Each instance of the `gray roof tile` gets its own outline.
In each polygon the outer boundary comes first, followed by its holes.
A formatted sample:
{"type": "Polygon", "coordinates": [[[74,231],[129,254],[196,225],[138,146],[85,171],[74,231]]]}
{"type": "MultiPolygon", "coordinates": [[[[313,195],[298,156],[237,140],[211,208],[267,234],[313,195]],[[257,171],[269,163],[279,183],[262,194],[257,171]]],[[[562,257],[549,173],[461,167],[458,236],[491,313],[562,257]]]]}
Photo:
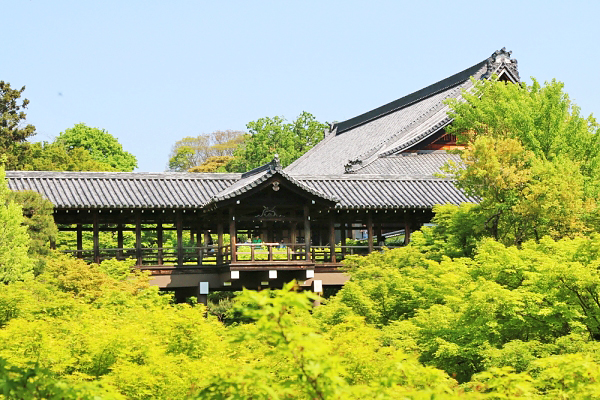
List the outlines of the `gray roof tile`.
{"type": "Polygon", "coordinates": [[[7,171],[8,186],[12,190],[31,190],[41,193],[57,207],[62,208],[107,208],[111,207],[130,208],[199,208],[217,194],[233,184],[240,179],[241,174],[214,174],[168,173],[151,174],[139,173],[58,172],[38,171],[7,171]]]}
{"type": "Polygon", "coordinates": [[[337,197],[341,200],[336,207],[341,208],[429,208],[437,204],[448,204],[475,203],[477,199],[469,197],[455,187],[452,180],[422,177],[411,178],[407,177],[382,176],[376,177],[369,175],[343,175],[341,176],[313,177],[297,177],[299,181],[324,193],[337,197]]]}
{"type": "Polygon", "coordinates": [[[369,163],[356,170],[356,173],[363,175],[387,175],[408,176],[432,176],[441,172],[440,168],[445,165],[447,161],[452,161],[458,164],[462,163],[461,162],[460,156],[455,154],[449,154],[444,151],[437,151],[423,154],[413,153],[404,153],[400,155],[382,157],[378,157],[369,163]]]}

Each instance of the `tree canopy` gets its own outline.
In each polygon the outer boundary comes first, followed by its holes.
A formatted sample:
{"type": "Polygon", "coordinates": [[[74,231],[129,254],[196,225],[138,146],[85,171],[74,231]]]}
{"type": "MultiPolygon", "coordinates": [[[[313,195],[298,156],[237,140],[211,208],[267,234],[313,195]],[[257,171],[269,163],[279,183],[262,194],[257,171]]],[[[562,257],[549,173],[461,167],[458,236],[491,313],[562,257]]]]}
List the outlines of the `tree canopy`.
{"type": "Polygon", "coordinates": [[[11,193],[6,182],[4,168],[0,166],[0,283],[10,283],[18,281],[28,280],[33,277],[33,259],[28,255],[31,242],[30,236],[28,235],[21,206],[12,200],[10,194],[11,193]]]}
{"type": "Polygon", "coordinates": [[[209,134],[202,134],[195,137],[186,137],[176,142],[171,151],[169,159],[169,170],[174,171],[209,172],[214,172],[219,168],[231,161],[233,155],[236,148],[245,140],[246,134],[240,131],[227,130],[223,131],[218,130],[209,134]]]}
{"type": "Polygon", "coordinates": [[[30,102],[26,99],[20,100],[21,96],[25,89],[25,85],[20,89],[12,89],[9,83],[0,80],[0,152],[5,155],[5,167],[9,169],[21,169],[25,162],[25,159],[28,155],[29,146],[26,140],[30,137],[35,134],[35,127],[30,124],[23,126],[26,116],[25,110],[30,102]]]}
{"type": "Polygon", "coordinates": [[[114,171],[118,170],[106,162],[97,160],[92,157],[89,151],[82,147],[74,147],[69,149],[61,143],[53,142],[35,142],[30,144],[30,154],[23,169],[27,170],[48,171],[114,171]]]}
{"type": "Polygon", "coordinates": [[[278,116],[271,118],[267,117],[258,119],[247,124],[250,135],[234,152],[234,158],[226,169],[232,172],[244,172],[270,162],[275,154],[279,155],[283,167],[287,166],[306,152],[323,139],[327,124],[316,121],[315,117],[307,112],[303,112],[292,122],[288,122],[283,118],[278,116]]]}
{"type": "Polygon", "coordinates": [[[68,151],[72,151],[77,148],[81,148],[88,151],[92,159],[100,163],[105,164],[118,171],[131,172],[137,167],[137,160],[132,154],[124,150],[122,146],[116,138],[103,129],[89,127],[83,123],[78,123],[72,128],[67,129],[59,134],[54,143],[63,147],[68,151]]]}
{"type": "Polygon", "coordinates": [[[518,85],[492,80],[476,82],[473,93],[464,93],[465,101],[450,101],[454,123],[447,131],[457,134],[466,146],[462,154],[463,165],[453,165],[448,169],[457,179],[458,186],[469,194],[482,200],[471,212],[483,215],[485,232],[505,243],[518,244],[531,238],[539,239],[547,234],[557,239],[597,230],[597,199],[600,188],[600,137],[597,124],[593,117],[584,118],[580,116],[578,107],[572,104],[561,83],[554,81],[542,86],[534,80],[532,85],[518,85]]]}

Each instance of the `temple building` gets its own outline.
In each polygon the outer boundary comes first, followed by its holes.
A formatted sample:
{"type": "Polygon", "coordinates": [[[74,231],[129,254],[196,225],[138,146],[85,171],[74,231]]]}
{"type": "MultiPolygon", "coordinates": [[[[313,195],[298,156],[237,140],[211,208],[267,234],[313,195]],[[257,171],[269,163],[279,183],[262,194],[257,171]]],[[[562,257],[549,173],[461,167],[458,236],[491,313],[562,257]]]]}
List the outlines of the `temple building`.
{"type": "Polygon", "coordinates": [[[213,290],[238,290],[242,287],[253,288],[278,287],[295,278],[300,285],[320,292],[325,287],[340,287],[348,278],[337,268],[348,255],[363,254],[409,243],[411,232],[432,220],[432,206],[439,204],[458,204],[477,201],[456,188],[451,179],[437,177],[441,167],[449,160],[459,161],[459,157],[446,151],[456,147],[456,138],[444,130],[452,122],[445,99],[458,98],[473,86],[471,79],[486,79],[494,75],[509,82],[519,82],[517,63],[503,48],[476,65],[411,94],[356,117],[332,125],[321,142],[285,169],[276,156],[270,163],[243,174],[217,173],[151,173],[6,171],[10,190],[32,190],[40,193],[54,204],[54,217],[60,231],[73,235],[73,247],[61,250],[92,262],[99,262],[108,258],[135,259],[137,268],[152,271],[153,283],[166,290],[174,290],[178,296],[203,295],[213,290]],[[101,246],[103,234],[115,238],[116,247],[101,246]],[[136,237],[132,246],[125,246],[127,235],[136,237]]]}

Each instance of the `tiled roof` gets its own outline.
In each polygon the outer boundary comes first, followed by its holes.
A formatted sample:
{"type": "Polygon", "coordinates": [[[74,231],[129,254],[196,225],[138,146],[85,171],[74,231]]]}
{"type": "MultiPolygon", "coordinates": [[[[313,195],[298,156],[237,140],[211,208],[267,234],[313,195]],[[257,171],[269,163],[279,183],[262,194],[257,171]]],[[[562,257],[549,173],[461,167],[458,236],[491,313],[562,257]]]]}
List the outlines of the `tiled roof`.
{"type": "MultiPolygon", "coordinates": [[[[360,159],[366,152],[375,154],[391,146],[390,139],[395,139],[394,143],[403,138],[412,138],[415,132],[425,130],[430,127],[430,118],[422,118],[428,115],[428,111],[437,110],[448,96],[447,92],[442,92],[420,102],[381,117],[356,127],[341,134],[332,133],[328,135],[312,149],[285,169],[290,175],[336,175],[345,173],[345,166],[349,160],[360,159]]],[[[443,113],[433,115],[441,119],[448,118],[444,110],[443,113]]],[[[455,93],[451,88],[448,92],[455,93]]]]}
{"type": "Polygon", "coordinates": [[[256,187],[270,178],[275,175],[279,175],[290,183],[309,193],[335,203],[339,201],[335,196],[330,196],[311,187],[306,185],[285,173],[282,169],[277,155],[274,160],[270,163],[248,172],[242,175],[241,179],[229,187],[213,197],[207,204],[223,201],[240,195],[256,187]]]}
{"type": "Polygon", "coordinates": [[[201,208],[210,203],[233,197],[253,187],[267,176],[278,174],[310,193],[338,203],[336,207],[347,208],[402,208],[407,207],[428,208],[436,204],[474,202],[453,186],[453,181],[423,176],[393,176],[349,175],[322,177],[292,177],[279,170],[269,169],[244,178],[237,174],[203,174],[169,173],[157,174],[68,172],[6,171],[10,190],[33,190],[43,195],[59,208],[201,208]]]}
{"type": "Polygon", "coordinates": [[[449,154],[444,151],[436,151],[429,153],[422,154],[412,153],[405,153],[400,155],[381,157],[375,158],[372,162],[357,169],[356,174],[367,175],[386,175],[409,176],[423,176],[421,175],[433,176],[441,172],[440,168],[450,161],[458,164],[462,163],[459,155],[449,154]]]}
{"type": "Polygon", "coordinates": [[[302,182],[311,187],[324,193],[337,197],[341,200],[335,208],[361,209],[366,208],[394,209],[401,208],[429,208],[437,204],[450,204],[475,203],[477,199],[468,197],[454,186],[453,181],[444,179],[420,177],[410,178],[381,177],[377,178],[369,175],[345,175],[336,177],[298,177],[302,182]]]}
{"type": "Polygon", "coordinates": [[[510,53],[503,49],[494,53],[487,59],[459,73],[411,94],[361,115],[335,125],[322,141],[285,169],[290,175],[332,175],[343,174],[349,170],[355,172],[350,166],[367,163],[377,157],[396,154],[408,149],[432,136],[452,122],[447,114],[449,108],[444,101],[450,98],[460,98],[462,91],[473,87],[469,78],[481,79],[505,70],[512,79],[518,80],[517,61],[510,58],[510,53]]]}
{"type": "Polygon", "coordinates": [[[59,208],[199,208],[217,194],[233,184],[241,178],[240,174],[161,173],[154,174],[134,173],[62,172],[19,171],[7,171],[8,186],[13,191],[28,190],[39,192],[59,208]]]}

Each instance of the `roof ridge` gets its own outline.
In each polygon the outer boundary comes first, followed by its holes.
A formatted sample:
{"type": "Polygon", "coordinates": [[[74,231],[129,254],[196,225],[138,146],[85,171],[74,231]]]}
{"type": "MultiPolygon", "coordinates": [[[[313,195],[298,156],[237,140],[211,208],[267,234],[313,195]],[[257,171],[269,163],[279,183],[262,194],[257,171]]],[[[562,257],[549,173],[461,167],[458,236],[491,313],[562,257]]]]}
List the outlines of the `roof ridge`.
{"type": "Polygon", "coordinates": [[[93,171],[6,171],[7,178],[11,177],[18,178],[41,178],[64,179],[128,179],[141,180],[164,179],[175,179],[179,180],[184,179],[199,180],[208,179],[240,179],[241,174],[237,173],[199,173],[177,172],[160,172],[156,173],[140,172],[121,172],[93,171]]]}
{"type": "Polygon", "coordinates": [[[352,128],[383,116],[399,109],[404,108],[412,104],[423,100],[449,88],[460,84],[476,73],[484,67],[487,67],[489,58],[486,59],[466,69],[433,84],[372,110],[342,122],[336,124],[338,130],[337,134],[340,134],[352,128]]]}
{"type": "Polygon", "coordinates": [[[456,181],[452,178],[442,178],[431,175],[417,174],[408,174],[404,175],[394,174],[343,174],[341,175],[306,176],[305,175],[296,177],[296,181],[334,181],[339,180],[370,181],[374,180],[383,181],[404,181],[408,180],[413,181],[456,181]]]}

